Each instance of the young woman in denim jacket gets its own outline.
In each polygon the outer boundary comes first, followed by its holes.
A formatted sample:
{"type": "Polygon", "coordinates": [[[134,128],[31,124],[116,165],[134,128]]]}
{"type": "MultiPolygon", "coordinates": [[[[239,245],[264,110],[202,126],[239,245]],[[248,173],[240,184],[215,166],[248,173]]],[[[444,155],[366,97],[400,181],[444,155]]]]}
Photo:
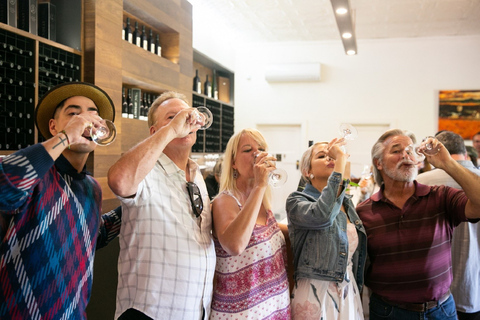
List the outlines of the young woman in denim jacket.
{"type": "Polygon", "coordinates": [[[294,274],[295,282],[291,305],[293,319],[364,319],[360,293],[363,283],[363,275],[366,258],[366,236],[364,227],[356,212],[350,196],[345,193],[350,181],[342,179],[348,156],[340,147],[345,144],[344,139],[333,139],[330,143],[322,142],[314,144],[303,154],[301,162],[301,173],[309,181],[302,192],[295,191],[288,197],[286,206],[288,218],[288,228],[293,251],[295,272],[294,274]]]}

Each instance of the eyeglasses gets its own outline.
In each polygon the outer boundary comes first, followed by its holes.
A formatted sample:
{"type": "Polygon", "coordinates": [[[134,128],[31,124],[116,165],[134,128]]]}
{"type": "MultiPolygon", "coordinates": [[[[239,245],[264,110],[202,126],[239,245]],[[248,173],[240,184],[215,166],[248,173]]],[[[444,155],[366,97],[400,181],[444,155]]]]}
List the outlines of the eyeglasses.
{"type": "Polygon", "coordinates": [[[201,214],[203,210],[203,202],[202,197],[200,191],[198,187],[195,183],[191,182],[187,182],[187,189],[192,207],[193,212],[197,218],[200,217],[201,214]]]}

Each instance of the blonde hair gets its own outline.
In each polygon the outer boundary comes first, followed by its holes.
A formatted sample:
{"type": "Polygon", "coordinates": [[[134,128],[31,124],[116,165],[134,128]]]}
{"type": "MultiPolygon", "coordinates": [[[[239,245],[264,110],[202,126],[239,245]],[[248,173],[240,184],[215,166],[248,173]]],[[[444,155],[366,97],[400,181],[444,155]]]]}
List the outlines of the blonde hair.
{"type": "Polygon", "coordinates": [[[183,101],[188,105],[188,101],[185,95],[174,91],[167,91],[163,93],[154,101],[149,109],[148,114],[148,126],[149,128],[156,124],[155,112],[156,112],[158,108],[163,102],[168,100],[171,99],[179,99],[183,101]]]}
{"type": "MultiPolygon", "coordinates": [[[[230,191],[235,195],[240,193],[236,185],[236,178],[234,178],[234,173],[233,164],[236,158],[240,139],[245,135],[252,138],[262,147],[267,150],[268,146],[262,134],[257,130],[252,128],[248,128],[242,130],[230,138],[227,144],[222,165],[219,190],[219,194],[225,191],[230,191]]],[[[264,195],[263,204],[266,209],[270,209],[271,195],[270,187],[267,187],[267,190],[264,195]]]]}
{"type": "Polygon", "coordinates": [[[308,148],[303,154],[300,163],[300,169],[302,176],[306,178],[309,183],[311,183],[311,180],[308,173],[310,171],[311,167],[311,162],[314,148],[319,145],[324,144],[328,144],[328,142],[317,142],[308,148]]]}

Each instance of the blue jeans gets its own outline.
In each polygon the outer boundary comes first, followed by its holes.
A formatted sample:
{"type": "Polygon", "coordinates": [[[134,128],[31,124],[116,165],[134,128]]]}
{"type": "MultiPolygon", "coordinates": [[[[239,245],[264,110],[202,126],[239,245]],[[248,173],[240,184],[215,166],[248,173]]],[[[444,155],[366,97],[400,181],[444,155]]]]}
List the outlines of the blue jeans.
{"type": "Polygon", "coordinates": [[[396,320],[456,320],[457,318],[455,303],[452,295],[442,304],[426,311],[427,312],[417,312],[399,308],[391,305],[384,301],[374,294],[370,298],[370,320],[386,320],[384,319],[396,320]]]}

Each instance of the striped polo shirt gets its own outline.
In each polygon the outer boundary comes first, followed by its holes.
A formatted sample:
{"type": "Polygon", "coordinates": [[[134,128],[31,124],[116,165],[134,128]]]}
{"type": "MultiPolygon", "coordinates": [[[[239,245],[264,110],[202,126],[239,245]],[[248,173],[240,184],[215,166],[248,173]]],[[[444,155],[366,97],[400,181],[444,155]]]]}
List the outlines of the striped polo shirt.
{"type": "Polygon", "coordinates": [[[357,206],[357,211],[366,228],[368,239],[368,252],[371,263],[367,270],[366,277],[366,284],[375,293],[394,302],[405,303],[420,303],[441,298],[449,289],[452,279],[451,242],[454,227],[466,220],[465,209],[467,198],[463,191],[445,186],[428,186],[420,184],[415,181],[416,189],[415,194],[407,200],[403,208],[398,208],[383,195],[383,185],[379,192],[357,206]]]}

